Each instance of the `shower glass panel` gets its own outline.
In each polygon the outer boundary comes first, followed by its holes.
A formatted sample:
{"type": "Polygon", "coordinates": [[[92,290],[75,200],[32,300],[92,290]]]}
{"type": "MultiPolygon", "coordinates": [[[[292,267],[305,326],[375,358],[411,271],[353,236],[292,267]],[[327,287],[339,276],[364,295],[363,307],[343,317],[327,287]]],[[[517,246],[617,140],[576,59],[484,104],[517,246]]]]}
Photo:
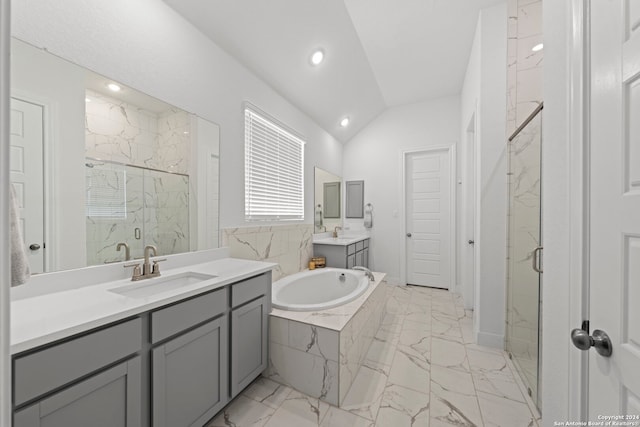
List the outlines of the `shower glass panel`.
{"type": "Polygon", "coordinates": [[[153,245],[157,247],[159,256],[189,251],[189,177],[185,175],[154,170],[133,166],[86,159],[86,201],[87,265],[95,265],[126,260],[124,249],[117,251],[117,244],[123,242],[129,246],[131,258],[142,258],[145,245],[153,245]]]}
{"type": "Polygon", "coordinates": [[[509,170],[508,256],[507,321],[506,348],[529,392],[535,404],[539,407],[540,338],[541,286],[541,274],[535,269],[540,267],[536,249],[541,246],[541,165],[542,107],[539,107],[524,123],[509,140],[508,148],[509,170]]]}

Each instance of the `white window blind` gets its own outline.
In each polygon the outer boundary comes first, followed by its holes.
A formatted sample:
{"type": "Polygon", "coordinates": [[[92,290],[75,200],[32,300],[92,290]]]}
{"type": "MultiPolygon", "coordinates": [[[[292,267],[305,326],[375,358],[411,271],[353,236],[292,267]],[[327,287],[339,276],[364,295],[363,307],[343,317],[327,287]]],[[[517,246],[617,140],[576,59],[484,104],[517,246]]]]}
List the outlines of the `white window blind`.
{"type": "Polygon", "coordinates": [[[304,185],[303,176],[304,154],[304,141],[297,137],[280,126],[268,120],[247,108],[245,112],[245,219],[250,221],[263,220],[304,220],[304,185]]]}

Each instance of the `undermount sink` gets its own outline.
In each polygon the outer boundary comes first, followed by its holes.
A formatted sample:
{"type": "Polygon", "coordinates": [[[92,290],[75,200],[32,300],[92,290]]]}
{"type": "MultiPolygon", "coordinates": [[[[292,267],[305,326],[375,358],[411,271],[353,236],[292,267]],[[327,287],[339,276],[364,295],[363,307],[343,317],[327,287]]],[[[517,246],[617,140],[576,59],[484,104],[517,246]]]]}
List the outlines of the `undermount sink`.
{"type": "Polygon", "coordinates": [[[128,284],[111,289],[108,291],[129,297],[136,298],[142,298],[165,292],[174,290],[183,287],[195,284],[215,278],[218,276],[193,272],[186,272],[173,275],[142,280],[138,282],[132,282],[128,284]]]}

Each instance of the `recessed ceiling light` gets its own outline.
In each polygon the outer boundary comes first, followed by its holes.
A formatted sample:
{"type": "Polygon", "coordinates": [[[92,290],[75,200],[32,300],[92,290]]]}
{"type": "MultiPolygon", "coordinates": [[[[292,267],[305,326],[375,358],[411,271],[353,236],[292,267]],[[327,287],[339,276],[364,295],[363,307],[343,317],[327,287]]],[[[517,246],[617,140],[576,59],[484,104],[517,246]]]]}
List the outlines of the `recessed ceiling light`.
{"type": "Polygon", "coordinates": [[[543,43],[538,43],[540,44],[536,44],[531,50],[534,52],[537,52],[543,49],[543,43]]]}
{"type": "Polygon", "coordinates": [[[311,56],[311,63],[314,65],[318,65],[323,61],[324,57],[324,52],[320,49],[319,49],[315,51],[314,52],[311,56]]]}
{"type": "Polygon", "coordinates": [[[107,83],[107,88],[112,91],[115,92],[117,92],[121,90],[121,87],[118,85],[114,83],[109,83],[108,85],[107,83]]]}
{"type": "Polygon", "coordinates": [[[342,127],[346,127],[348,126],[350,121],[349,117],[344,117],[340,122],[340,126],[342,127]]]}

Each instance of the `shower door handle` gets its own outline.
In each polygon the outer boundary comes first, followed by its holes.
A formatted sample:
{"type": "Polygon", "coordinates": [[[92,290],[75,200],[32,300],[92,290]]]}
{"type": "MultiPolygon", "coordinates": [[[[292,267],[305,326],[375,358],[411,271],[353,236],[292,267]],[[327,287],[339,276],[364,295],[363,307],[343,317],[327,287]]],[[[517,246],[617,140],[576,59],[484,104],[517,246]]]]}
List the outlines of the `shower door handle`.
{"type": "Polygon", "coordinates": [[[544,247],[540,246],[536,248],[535,248],[532,255],[532,266],[533,270],[539,273],[543,273],[542,269],[540,267],[539,259],[539,255],[543,248],[544,247]]]}

